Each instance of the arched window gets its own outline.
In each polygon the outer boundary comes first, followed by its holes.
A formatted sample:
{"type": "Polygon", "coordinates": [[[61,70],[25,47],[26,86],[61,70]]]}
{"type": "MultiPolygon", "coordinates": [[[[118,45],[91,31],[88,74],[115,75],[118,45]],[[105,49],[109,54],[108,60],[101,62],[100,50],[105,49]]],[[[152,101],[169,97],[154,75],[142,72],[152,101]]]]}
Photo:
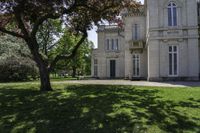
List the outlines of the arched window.
{"type": "Polygon", "coordinates": [[[174,2],[170,2],[168,6],[168,26],[177,26],[177,7],[175,3],[174,2]]]}

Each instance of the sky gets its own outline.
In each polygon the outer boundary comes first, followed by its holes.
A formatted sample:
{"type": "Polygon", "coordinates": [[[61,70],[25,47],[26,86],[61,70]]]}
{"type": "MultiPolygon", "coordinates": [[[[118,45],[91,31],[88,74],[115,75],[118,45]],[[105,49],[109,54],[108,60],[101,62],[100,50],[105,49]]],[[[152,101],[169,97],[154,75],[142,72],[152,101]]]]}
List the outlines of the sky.
{"type": "MultiPolygon", "coordinates": [[[[89,31],[88,32],[88,39],[94,43],[95,48],[97,48],[97,32],[96,34],[97,27],[93,27],[93,29],[89,31]]],[[[143,4],[144,2],[144,0],[138,0],[141,1],[143,4]]]]}

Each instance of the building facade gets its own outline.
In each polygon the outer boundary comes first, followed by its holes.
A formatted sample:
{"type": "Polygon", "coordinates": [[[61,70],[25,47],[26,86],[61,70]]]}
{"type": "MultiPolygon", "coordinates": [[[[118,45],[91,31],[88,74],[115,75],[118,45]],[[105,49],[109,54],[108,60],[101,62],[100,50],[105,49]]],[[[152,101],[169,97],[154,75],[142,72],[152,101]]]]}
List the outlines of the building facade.
{"type": "Polygon", "coordinates": [[[123,28],[114,25],[104,26],[106,25],[99,26],[97,33],[98,33],[98,48],[93,50],[92,55],[92,76],[97,78],[108,79],[118,78],[129,79],[146,79],[150,81],[175,80],[199,80],[200,64],[200,58],[199,54],[200,50],[199,44],[198,21],[199,12],[198,8],[198,4],[196,0],[146,0],[144,5],[137,9],[127,9],[122,12],[123,28]]]}

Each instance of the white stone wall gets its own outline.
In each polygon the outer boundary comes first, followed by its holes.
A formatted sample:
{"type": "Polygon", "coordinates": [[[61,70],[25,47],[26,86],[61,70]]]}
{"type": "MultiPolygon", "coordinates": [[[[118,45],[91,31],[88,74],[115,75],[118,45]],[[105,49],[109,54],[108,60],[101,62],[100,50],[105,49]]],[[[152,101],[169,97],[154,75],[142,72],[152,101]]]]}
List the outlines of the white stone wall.
{"type": "MultiPolygon", "coordinates": [[[[98,77],[101,78],[110,78],[110,60],[116,60],[116,78],[124,78],[124,39],[119,35],[117,31],[112,31],[100,32],[102,31],[98,32],[98,50],[92,51],[94,52],[93,55],[92,59],[93,61],[95,57],[98,61],[98,77]],[[119,50],[115,51],[109,50],[107,50],[107,44],[106,40],[108,39],[118,39],[119,50]]],[[[95,69],[94,68],[94,64],[92,60],[92,69],[95,69]]],[[[93,70],[92,70],[92,77],[94,74],[93,70]]],[[[124,34],[122,33],[120,32],[120,34],[124,34]]]]}
{"type": "Polygon", "coordinates": [[[167,5],[171,1],[167,0],[147,0],[147,9],[149,13],[147,14],[149,19],[147,25],[149,25],[147,42],[148,46],[148,80],[161,80],[165,77],[169,77],[169,55],[168,51],[169,45],[178,45],[178,78],[185,78],[189,80],[191,79],[194,80],[198,79],[199,71],[199,55],[198,32],[197,9],[196,0],[177,0],[173,1],[177,4],[178,21],[178,25],[174,27],[168,27],[167,5]]]}
{"type": "Polygon", "coordinates": [[[125,78],[132,79],[133,75],[133,54],[139,54],[140,56],[140,77],[145,78],[147,78],[147,52],[145,47],[142,51],[143,52],[133,51],[131,54],[130,48],[130,44],[129,46],[130,41],[136,41],[133,38],[133,34],[134,30],[133,29],[135,24],[137,24],[139,27],[138,32],[139,36],[138,40],[142,40],[145,41],[146,35],[146,20],[145,16],[141,15],[127,15],[127,16],[123,18],[125,25],[125,29],[124,33],[125,37],[125,78]]]}
{"type": "Polygon", "coordinates": [[[133,50],[131,54],[129,43],[132,39],[133,25],[136,24],[140,25],[139,39],[146,41],[146,45],[140,53],[141,60],[140,61],[140,69],[141,77],[145,77],[149,80],[161,80],[171,78],[169,75],[169,46],[174,45],[178,46],[178,76],[173,78],[178,79],[194,80],[198,80],[199,76],[200,68],[200,55],[199,53],[200,49],[199,44],[197,6],[196,0],[173,0],[177,6],[177,26],[171,27],[168,26],[168,8],[167,10],[168,3],[172,0],[146,0],[146,9],[145,15],[129,15],[123,17],[124,23],[124,32],[120,32],[124,37],[124,38],[115,30],[105,30],[98,32],[98,49],[93,51],[92,64],[92,75],[94,74],[93,69],[93,60],[98,58],[98,74],[99,78],[110,78],[110,60],[116,60],[116,78],[127,78],[131,79],[133,75],[133,54],[139,52],[133,50]],[[119,38],[119,51],[107,51],[106,46],[106,38],[119,38]]]}

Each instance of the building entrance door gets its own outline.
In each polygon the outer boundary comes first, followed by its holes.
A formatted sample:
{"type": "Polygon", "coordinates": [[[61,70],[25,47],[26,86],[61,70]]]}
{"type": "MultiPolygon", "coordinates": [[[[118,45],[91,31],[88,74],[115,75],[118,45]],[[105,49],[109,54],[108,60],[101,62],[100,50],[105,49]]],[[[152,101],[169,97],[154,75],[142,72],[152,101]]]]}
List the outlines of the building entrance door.
{"type": "Polygon", "coordinates": [[[116,76],[116,61],[114,60],[110,60],[110,78],[115,78],[116,76]]]}

